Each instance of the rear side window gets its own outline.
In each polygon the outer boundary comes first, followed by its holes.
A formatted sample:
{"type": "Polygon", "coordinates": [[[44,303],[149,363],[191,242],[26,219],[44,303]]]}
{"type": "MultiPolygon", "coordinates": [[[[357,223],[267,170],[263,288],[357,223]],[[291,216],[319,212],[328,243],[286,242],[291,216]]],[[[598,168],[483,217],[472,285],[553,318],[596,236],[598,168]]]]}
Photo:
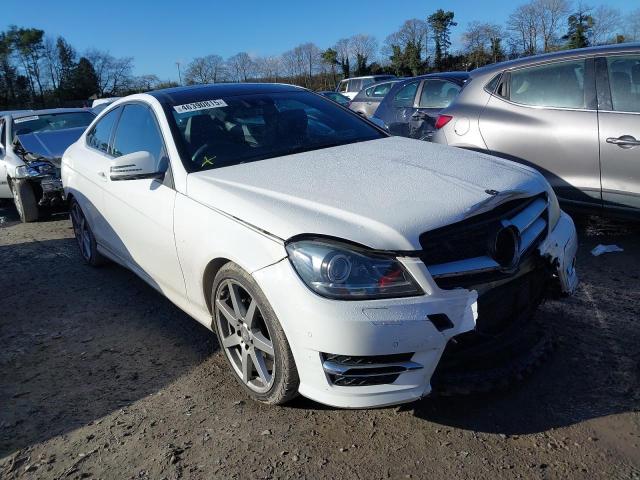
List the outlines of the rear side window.
{"type": "Polygon", "coordinates": [[[372,78],[364,78],[366,79],[362,79],[362,88],[377,82],[372,78]]]}
{"type": "Polygon", "coordinates": [[[485,88],[488,92],[492,93],[496,92],[496,89],[501,79],[502,75],[502,73],[500,73],[495,76],[492,79],[485,87],[485,88]]]}
{"type": "Polygon", "coordinates": [[[356,79],[352,80],[349,80],[349,86],[348,91],[351,92],[359,92],[362,88],[362,80],[360,79],[354,80],[356,79]]]}
{"type": "Polygon", "coordinates": [[[338,91],[343,93],[347,92],[348,82],[347,80],[344,80],[340,82],[339,86],[338,91]]]}
{"type": "Polygon", "coordinates": [[[149,151],[158,163],[162,157],[164,150],[164,144],[155,119],[148,107],[140,104],[130,104],[125,106],[117,127],[113,144],[113,155],[117,157],[128,154],[141,151],[149,151]]]}
{"type": "Polygon", "coordinates": [[[436,108],[441,109],[447,107],[453,100],[461,89],[461,87],[455,83],[445,80],[425,80],[420,97],[419,106],[421,108],[436,108]]]}
{"type": "Polygon", "coordinates": [[[611,92],[612,107],[614,111],[629,112],[640,112],[640,55],[630,55],[628,56],[619,56],[607,58],[607,62],[608,74],[611,92]]]}
{"type": "Polygon", "coordinates": [[[403,108],[408,108],[413,107],[416,94],[418,86],[418,82],[413,82],[401,87],[394,97],[393,102],[394,107],[403,108]]]}
{"type": "Polygon", "coordinates": [[[109,154],[109,143],[114,124],[122,108],[117,108],[107,114],[96,123],[86,137],[88,146],[109,154]]]}
{"type": "Polygon", "coordinates": [[[392,87],[394,83],[382,83],[384,84],[375,85],[377,86],[373,87],[373,91],[372,95],[375,97],[384,97],[389,91],[392,87]]]}
{"type": "Polygon", "coordinates": [[[0,145],[5,146],[5,124],[4,120],[0,120],[0,145]]]}
{"type": "Polygon", "coordinates": [[[554,63],[511,71],[509,84],[510,100],[523,105],[566,108],[585,108],[585,91],[584,86],[585,60],[554,63]]]}

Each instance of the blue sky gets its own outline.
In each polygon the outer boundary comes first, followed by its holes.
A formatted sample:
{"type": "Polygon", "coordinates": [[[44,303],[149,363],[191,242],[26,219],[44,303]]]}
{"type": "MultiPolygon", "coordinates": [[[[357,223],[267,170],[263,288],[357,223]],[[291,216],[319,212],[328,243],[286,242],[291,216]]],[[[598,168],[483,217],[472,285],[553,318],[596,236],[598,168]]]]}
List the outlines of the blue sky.
{"type": "MultiPolygon", "coordinates": [[[[169,1],[108,0],[100,1],[74,0],[1,0],[0,29],[12,24],[40,28],[53,36],[62,35],[80,52],[88,48],[106,50],[116,57],[134,56],[136,74],[156,73],[161,79],[175,79],[177,75],[175,61],[186,63],[193,57],[214,53],[227,57],[241,51],[259,55],[276,55],[302,42],[312,41],[322,48],[332,45],[337,39],[359,33],[373,34],[381,42],[408,18],[423,18],[439,8],[454,11],[458,25],[452,36],[455,43],[467,23],[473,20],[502,23],[513,9],[525,1],[479,0],[416,1],[406,0],[383,1],[379,0],[357,1],[254,0],[198,1],[193,0],[169,1]]],[[[595,5],[602,3],[627,11],[640,7],[640,0],[597,0],[588,3],[595,5]]]]}

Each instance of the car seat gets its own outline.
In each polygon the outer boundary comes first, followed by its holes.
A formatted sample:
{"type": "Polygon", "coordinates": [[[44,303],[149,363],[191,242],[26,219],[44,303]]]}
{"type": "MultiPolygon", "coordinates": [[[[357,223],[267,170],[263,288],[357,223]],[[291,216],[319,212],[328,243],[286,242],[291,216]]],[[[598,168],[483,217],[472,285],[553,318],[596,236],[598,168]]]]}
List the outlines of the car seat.
{"type": "Polygon", "coordinates": [[[279,143],[288,146],[301,145],[305,140],[307,135],[308,123],[308,117],[306,111],[303,109],[292,109],[279,112],[277,118],[277,126],[276,135],[279,143]]]}

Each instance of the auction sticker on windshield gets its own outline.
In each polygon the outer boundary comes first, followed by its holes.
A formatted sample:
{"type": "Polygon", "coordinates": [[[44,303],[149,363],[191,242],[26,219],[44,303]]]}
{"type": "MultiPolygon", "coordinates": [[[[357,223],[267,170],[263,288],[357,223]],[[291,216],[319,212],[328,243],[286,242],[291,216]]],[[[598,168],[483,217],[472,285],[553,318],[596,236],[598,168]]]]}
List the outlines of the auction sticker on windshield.
{"type": "Polygon", "coordinates": [[[39,119],[39,116],[27,116],[29,117],[24,117],[15,119],[14,122],[15,123],[17,124],[25,122],[39,119]]]}
{"type": "Polygon", "coordinates": [[[186,104],[173,106],[177,113],[182,113],[195,111],[215,108],[226,107],[228,106],[224,100],[220,99],[214,100],[208,100],[186,104]]]}

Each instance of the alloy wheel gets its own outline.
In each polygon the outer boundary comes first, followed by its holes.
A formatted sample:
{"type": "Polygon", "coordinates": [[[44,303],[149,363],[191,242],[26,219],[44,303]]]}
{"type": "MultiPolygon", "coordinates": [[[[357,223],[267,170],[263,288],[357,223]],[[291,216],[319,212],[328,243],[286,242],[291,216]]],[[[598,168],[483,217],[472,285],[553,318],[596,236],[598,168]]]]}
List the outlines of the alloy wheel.
{"type": "Polygon", "coordinates": [[[270,333],[256,299],[237,281],[230,279],[225,279],[218,287],[215,297],[215,317],[220,337],[220,343],[236,374],[247,387],[256,392],[261,393],[267,392],[273,384],[275,376],[275,355],[270,333]]]}
{"type": "Polygon", "coordinates": [[[80,250],[81,254],[85,260],[89,261],[91,257],[91,234],[85,217],[77,202],[73,202],[70,212],[74,234],[80,250]]]}
{"type": "Polygon", "coordinates": [[[13,196],[15,207],[21,219],[24,218],[23,206],[22,205],[21,200],[18,195],[17,190],[14,184],[12,182],[11,187],[11,191],[13,196]]]}

